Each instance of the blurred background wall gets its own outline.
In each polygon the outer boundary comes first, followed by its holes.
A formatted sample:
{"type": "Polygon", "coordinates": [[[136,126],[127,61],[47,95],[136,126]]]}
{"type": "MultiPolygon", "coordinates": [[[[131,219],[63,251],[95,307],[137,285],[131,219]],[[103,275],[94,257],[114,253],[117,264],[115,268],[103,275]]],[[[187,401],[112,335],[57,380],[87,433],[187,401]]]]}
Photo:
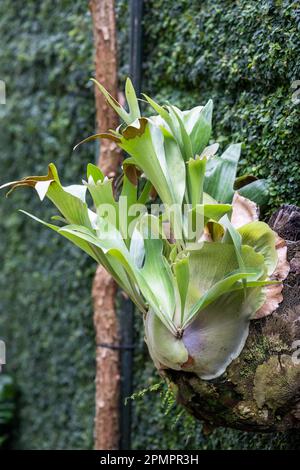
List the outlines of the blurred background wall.
{"type": "MultiPolygon", "coordinates": [[[[265,217],[282,202],[299,203],[299,105],[295,99],[294,81],[300,80],[299,51],[300,13],[299,2],[279,0],[246,1],[146,0],[144,9],[143,70],[143,89],[159,102],[168,99],[183,108],[205,103],[211,96],[214,100],[214,137],[223,148],[232,141],[244,143],[241,169],[269,179],[271,186],[269,206],[264,209],[265,217]]],[[[90,290],[95,267],[93,262],[75,248],[16,211],[21,208],[49,219],[54,213],[45,200],[41,207],[36,195],[27,190],[18,190],[9,200],[0,200],[0,334],[7,344],[7,371],[14,377],[18,390],[18,414],[13,439],[13,448],[58,449],[93,448],[95,351],[90,290]]],[[[95,124],[94,95],[89,79],[93,74],[93,47],[91,18],[85,0],[8,1],[2,0],[0,4],[0,79],[7,83],[7,104],[0,106],[0,183],[31,174],[45,173],[49,160],[56,163],[66,185],[84,178],[86,163],[95,160],[95,146],[88,144],[72,154],[74,144],[93,132],[95,124]]],[[[300,443],[300,436],[295,434],[261,436],[219,429],[206,436],[201,425],[181,412],[160,386],[158,391],[148,392],[133,401],[132,448],[152,449],[253,448],[296,448],[300,443]]],[[[136,317],[134,390],[148,388],[159,382],[143,341],[142,322],[136,317]]],[[[128,1],[118,0],[117,5],[120,76],[120,88],[129,70],[128,30],[129,26],[128,1]]]]}

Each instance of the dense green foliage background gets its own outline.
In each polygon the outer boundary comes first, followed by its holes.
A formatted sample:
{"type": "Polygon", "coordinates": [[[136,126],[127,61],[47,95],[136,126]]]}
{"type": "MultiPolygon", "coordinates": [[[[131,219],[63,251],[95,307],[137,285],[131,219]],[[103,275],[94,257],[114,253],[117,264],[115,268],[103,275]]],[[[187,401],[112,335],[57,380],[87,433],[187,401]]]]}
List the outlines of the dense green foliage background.
{"type": "MultiPolygon", "coordinates": [[[[214,136],[223,147],[233,140],[245,142],[241,168],[270,179],[271,184],[270,210],[283,202],[297,202],[300,176],[296,158],[299,145],[299,106],[292,102],[292,82],[300,78],[297,56],[299,49],[300,2],[288,1],[164,0],[147,0],[145,4],[144,27],[144,90],[158,100],[170,99],[181,107],[202,104],[211,96],[215,103],[214,136]]],[[[27,190],[18,190],[9,200],[0,200],[0,335],[7,343],[7,370],[15,377],[19,390],[19,428],[15,430],[14,448],[92,448],[93,435],[95,353],[90,292],[95,265],[75,248],[17,212],[20,207],[48,219],[53,213],[46,201],[41,207],[37,196],[27,190]]],[[[12,180],[26,175],[44,173],[49,160],[57,164],[66,184],[78,181],[84,176],[86,162],[94,160],[94,144],[85,145],[74,155],[71,150],[74,144],[94,129],[94,98],[88,79],[93,74],[91,20],[85,1],[73,0],[15,1],[2,0],[0,4],[0,79],[7,83],[7,105],[0,105],[0,182],[12,180]]],[[[150,392],[133,402],[133,448],[293,448],[300,444],[297,435],[273,436],[248,435],[232,431],[217,430],[207,438],[203,435],[201,425],[178,413],[168,398],[163,403],[158,392],[150,392]]],[[[141,321],[136,320],[135,389],[139,390],[159,381],[144,346],[141,321]]],[[[128,1],[119,0],[117,5],[120,54],[120,81],[128,72],[128,1]]]]}
{"type": "Polygon", "coordinates": [[[300,9],[299,1],[284,0],[270,1],[241,0],[237,1],[216,0],[212,1],[183,0],[175,2],[171,0],[150,0],[145,3],[145,46],[146,50],[144,67],[145,73],[144,88],[161,99],[171,99],[184,107],[206,102],[211,97],[214,101],[214,137],[224,146],[233,141],[241,141],[245,144],[241,166],[242,171],[250,170],[260,177],[267,177],[271,184],[271,197],[270,204],[274,207],[284,202],[299,202],[299,145],[300,141],[299,124],[299,107],[292,102],[292,83],[300,77],[299,53],[300,9]]]}
{"type": "MultiPolygon", "coordinates": [[[[42,205],[31,191],[22,190],[5,200],[1,191],[0,215],[0,335],[7,343],[7,370],[15,377],[19,391],[19,429],[15,430],[14,446],[18,448],[88,448],[92,446],[93,432],[95,355],[90,292],[94,265],[78,250],[17,212],[20,207],[49,218],[52,213],[47,203],[42,205]]],[[[82,152],[72,155],[72,146],[82,137],[90,133],[94,126],[94,100],[92,88],[87,83],[93,71],[91,21],[85,2],[47,0],[40,2],[32,0],[27,2],[2,0],[0,4],[0,76],[7,84],[7,104],[0,106],[0,140],[1,144],[0,163],[1,182],[32,174],[46,173],[48,161],[55,161],[67,184],[81,179],[84,175],[86,163],[94,159],[93,148],[86,147],[82,152]]]]}
{"type": "Polygon", "coordinates": [[[10,440],[12,436],[12,431],[14,422],[16,407],[16,392],[14,382],[12,378],[9,375],[1,373],[0,376],[0,450],[9,448],[10,444],[10,440]]]}

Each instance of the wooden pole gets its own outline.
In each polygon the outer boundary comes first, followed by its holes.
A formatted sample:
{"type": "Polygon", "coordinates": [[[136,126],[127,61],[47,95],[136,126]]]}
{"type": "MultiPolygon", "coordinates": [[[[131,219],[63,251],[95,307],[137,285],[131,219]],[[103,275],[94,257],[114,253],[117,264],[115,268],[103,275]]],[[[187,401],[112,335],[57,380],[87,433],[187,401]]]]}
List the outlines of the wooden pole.
{"type": "MultiPolygon", "coordinates": [[[[119,444],[119,397],[120,375],[119,350],[107,346],[119,345],[119,330],[115,307],[116,285],[112,278],[100,265],[96,272],[93,284],[92,293],[94,304],[94,322],[96,333],[97,350],[96,357],[96,400],[95,429],[94,433],[96,450],[108,450],[117,449],[119,444]]],[[[95,66],[96,78],[113,96],[117,97],[117,50],[116,39],[115,6],[114,0],[90,0],[90,9],[92,14],[95,52],[95,66]]],[[[120,153],[115,144],[108,140],[102,140],[98,160],[104,174],[110,177],[115,177],[120,160],[120,153]]],[[[108,106],[104,98],[96,88],[95,90],[97,129],[105,131],[111,128],[116,128],[118,124],[118,119],[115,112],[108,106]]]]}

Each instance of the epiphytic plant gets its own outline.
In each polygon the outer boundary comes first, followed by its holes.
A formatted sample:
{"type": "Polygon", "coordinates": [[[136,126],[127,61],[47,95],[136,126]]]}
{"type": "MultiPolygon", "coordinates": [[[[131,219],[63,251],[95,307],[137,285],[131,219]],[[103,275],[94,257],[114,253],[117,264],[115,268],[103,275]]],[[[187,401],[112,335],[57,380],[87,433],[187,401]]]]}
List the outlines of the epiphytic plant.
{"type": "Polygon", "coordinates": [[[220,376],[232,360],[238,356],[246,341],[250,320],[273,313],[281,299],[282,281],[288,274],[285,243],[265,223],[258,221],[257,205],[266,194],[266,183],[248,175],[235,177],[241,149],[239,144],[232,144],[218,157],[219,144],[210,144],[213,101],[184,112],[170,104],[161,106],[144,94],[145,99],[157,114],[148,118],[142,117],[133,86],[128,78],[125,91],[128,105],[128,112],[96,81],[98,87],[121,118],[121,124],[117,129],[89,137],[80,143],[99,138],[110,139],[128,154],[123,162],[120,189],[94,165],[88,164],[86,181],[81,185],[62,186],[56,167],[50,163],[47,176],[31,176],[1,186],[12,188],[30,186],[35,188],[41,200],[47,196],[61,213],[55,218],[61,225],[44,222],[32,215],[25,213],[68,239],[105,267],[144,315],[145,335],[150,354],[158,369],[168,368],[193,372],[203,379],[211,379],[220,376]],[[150,210],[149,205],[156,197],[161,203],[158,211],[150,210]],[[86,202],[86,191],[92,196],[94,210],[89,209],[86,202]]]}

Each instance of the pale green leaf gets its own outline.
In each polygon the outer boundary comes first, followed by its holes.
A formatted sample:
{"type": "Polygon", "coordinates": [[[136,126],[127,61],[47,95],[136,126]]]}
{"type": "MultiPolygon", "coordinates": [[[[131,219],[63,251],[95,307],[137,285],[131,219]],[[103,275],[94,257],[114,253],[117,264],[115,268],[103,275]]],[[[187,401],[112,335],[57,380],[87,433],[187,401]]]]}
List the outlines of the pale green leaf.
{"type": "Polygon", "coordinates": [[[212,119],[213,103],[210,99],[204,107],[197,107],[183,113],[184,117],[184,123],[186,127],[192,143],[193,154],[200,154],[208,144],[211,135],[212,123],[212,119]]]}
{"type": "Polygon", "coordinates": [[[99,181],[101,181],[101,183],[104,179],[104,175],[98,166],[95,165],[91,163],[89,163],[87,167],[87,178],[88,182],[91,176],[92,177],[95,184],[99,181]]]}
{"type": "Polygon", "coordinates": [[[242,291],[230,292],[220,297],[201,311],[195,319],[185,330],[183,336],[183,342],[187,350],[190,357],[193,358],[193,364],[188,370],[195,373],[201,378],[205,380],[215,379],[223,374],[230,363],[241,353],[248,335],[250,318],[253,313],[257,311],[263,300],[261,296],[261,289],[247,289],[246,297],[242,291]]]}
{"type": "Polygon", "coordinates": [[[221,156],[212,158],[207,163],[206,176],[204,182],[204,191],[207,193],[219,202],[228,203],[232,202],[234,191],[234,185],[237,169],[237,165],[239,160],[241,149],[241,144],[234,144],[229,146],[221,156]]]}
{"type": "Polygon", "coordinates": [[[275,246],[276,241],[275,238],[275,234],[267,224],[263,222],[259,221],[255,221],[245,225],[238,229],[243,244],[253,247],[255,251],[263,255],[268,271],[268,275],[271,275],[274,271],[276,267],[278,261],[278,257],[277,252],[275,246]]]}
{"type": "Polygon", "coordinates": [[[143,267],[141,270],[141,274],[147,285],[147,290],[151,289],[156,304],[163,315],[165,317],[170,321],[172,320],[175,307],[175,296],[172,271],[170,267],[162,253],[163,249],[163,242],[159,239],[144,239],[145,253],[145,262],[143,267]]]}
{"type": "Polygon", "coordinates": [[[206,163],[206,159],[201,159],[190,159],[187,163],[188,185],[189,190],[188,191],[190,198],[190,202],[193,208],[195,208],[197,204],[202,204],[203,200],[203,186],[205,173],[206,163]]]}
{"type": "MultiPolygon", "coordinates": [[[[152,183],[164,204],[171,206],[176,203],[181,205],[183,196],[182,185],[177,189],[176,182],[172,183],[165,152],[164,142],[164,138],[160,129],[144,118],[139,120],[139,127],[128,126],[124,132],[120,146],[122,148],[134,158],[136,164],[145,174],[148,180],[152,183]]],[[[175,223],[178,234],[181,230],[181,219],[176,215],[175,223]]]]}
{"type": "Polygon", "coordinates": [[[220,219],[220,223],[225,227],[227,231],[224,238],[224,241],[227,242],[231,240],[234,246],[235,250],[235,252],[239,267],[242,270],[244,270],[244,263],[241,252],[242,246],[242,238],[239,232],[234,228],[229,219],[227,215],[225,215],[220,219]]]}
{"type": "Polygon", "coordinates": [[[177,257],[173,264],[173,268],[175,276],[181,304],[180,308],[181,312],[181,325],[184,320],[184,315],[186,299],[188,290],[189,282],[189,255],[183,255],[178,257],[177,257]]]}
{"type": "Polygon", "coordinates": [[[217,282],[194,304],[183,324],[183,327],[185,327],[192,322],[194,318],[198,313],[209,305],[222,295],[230,292],[239,280],[246,279],[251,276],[256,272],[253,271],[246,272],[240,272],[229,275],[225,278],[217,282]]]}
{"type": "Polygon", "coordinates": [[[126,112],[126,110],[117,102],[115,98],[113,98],[110,94],[104,87],[104,86],[94,79],[90,79],[95,84],[106,99],[108,103],[116,112],[123,121],[128,124],[131,124],[132,120],[130,114],[126,112]]]}
{"type": "Polygon", "coordinates": [[[253,201],[258,205],[262,205],[267,203],[269,198],[268,189],[269,184],[268,186],[267,180],[261,179],[248,184],[239,189],[238,191],[240,195],[253,201]]]}
{"type": "Polygon", "coordinates": [[[177,338],[165,325],[153,310],[151,308],[147,314],[144,322],[145,328],[145,337],[151,358],[159,371],[162,366],[170,368],[174,370],[180,370],[183,364],[187,362],[188,358],[188,353],[182,341],[177,338]]]}
{"type": "Polygon", "coordinates": [[[254,249],[248,246],[242,246],[241,250],[241,254],[243,261],[244,269],[243,273],[241,273],[233,245],[218,242],[210,243],[204,242],[202,249],[193,250],[189,250],[190,254],[189,263],[190,277],[190,281],[185,312],[185,318],[190,318],[191,312],[196,312],[199,305],[199,309],[203,303],[207,301],[202,297],[213,287],[212,293],[208,296],[208,300],[211,300],[210,295],[221,295],[223,288],[232,288],[239,279],[244,279],[248,278],[248,281],[255,281],[260,279],[265,270],[264,259],[261,254],[256,253],[254,249]],[[221,282],[216,292],[213,286],[220,282],[221,282]],[[235,276],[228,280],[229,275],[235,276]],[[225,278],[225,285],[222,284],[225,278]]]}
{"type": "Polygon", "coordinates": [[[139,106],[135,91],[131,81],[129,77],[126,79],[125,90],[125,94],[129,109],[129,114],[131,121],[132,122],[141,117],[140,112],[139,106]]]}

